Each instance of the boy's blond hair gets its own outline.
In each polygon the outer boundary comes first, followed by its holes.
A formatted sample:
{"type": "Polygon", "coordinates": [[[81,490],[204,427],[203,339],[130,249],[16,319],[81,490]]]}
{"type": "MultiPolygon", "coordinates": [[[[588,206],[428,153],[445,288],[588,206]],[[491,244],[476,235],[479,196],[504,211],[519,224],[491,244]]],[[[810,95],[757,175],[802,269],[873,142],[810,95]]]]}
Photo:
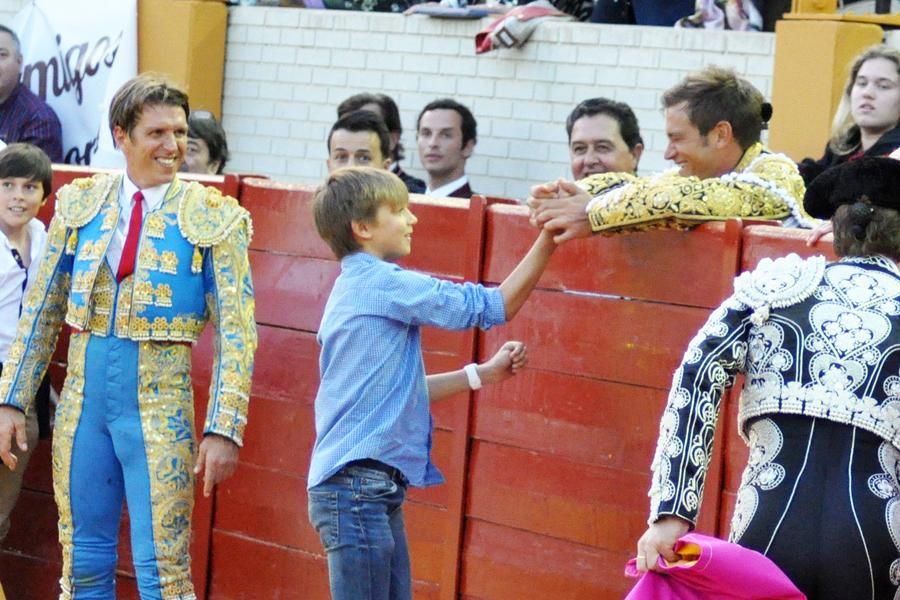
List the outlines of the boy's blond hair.
{"type": "Polygon", "coordinates": [[[339,259],[362,249],[352,230],[352,221],[370,223],[374,221],[377,210],[382,205],[387,204],[393,207],[404,206],[408,203],[408,192],[404,183],[394,174],[386,170],[369,167],[349,167],[336,170],[328,175],[325,181],[315,192],[313,201],[314,221],[319,234],[339,259]]]}

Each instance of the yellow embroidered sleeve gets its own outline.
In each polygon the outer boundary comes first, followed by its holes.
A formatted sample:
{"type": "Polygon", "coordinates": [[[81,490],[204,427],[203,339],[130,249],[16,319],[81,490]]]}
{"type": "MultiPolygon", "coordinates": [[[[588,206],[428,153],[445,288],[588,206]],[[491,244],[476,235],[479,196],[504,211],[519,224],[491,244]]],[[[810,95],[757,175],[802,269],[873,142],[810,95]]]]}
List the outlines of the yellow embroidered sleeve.
{"type": "Polygon", "coordinates": [[[587,191],[593,198],[621,185],[639,181],[637,177],[628,173],[619,173],[611,172],[592,175],[578,181],[578,185],[587,191]]]}
{"type": "Polygon", "coordinates": [[[759,219],[787,220],[791,225],[812,227],[814,222],[802,208],[804,185],[794,163],[782,155],[763,154],[753,161],[746,170],[733,172],[717,178],[702,179],[669,174],[651,178],[634,178],[629,181],[623,179],[618,182],[626,185],[593,186],[594,195],[602,194],[588,214],[593,232],[609,233],[664,228],[683,228],[711,220],[722,220],[735,217],[759,219]]]}
{"type": "Polygon", "coordinates": [[[72,256],[66,253],[66,245],[69,232],[60,219],[54,217],[50,225],[44,253],[35,280],[25,297],[14,341],[11,346],[0,377],[0,404],[8,404],[29,413],[38,388],[54,351],[65,313],[72,266],[72,256]]]}
{"type": "Polygon", "coordinates": [[[214,356],[207,415],[204,432],[226,436],[242,447],[247,417],[254,357],[257,344],[253,289],[248,256],[250,233],[249,215],[244,212],[246,216],[241,224],[233,229],[227,238],[207,249],[207,255],[204,261],[205,277],[208,283],[207,302],[212,322],[216,330],[214,356]]]}

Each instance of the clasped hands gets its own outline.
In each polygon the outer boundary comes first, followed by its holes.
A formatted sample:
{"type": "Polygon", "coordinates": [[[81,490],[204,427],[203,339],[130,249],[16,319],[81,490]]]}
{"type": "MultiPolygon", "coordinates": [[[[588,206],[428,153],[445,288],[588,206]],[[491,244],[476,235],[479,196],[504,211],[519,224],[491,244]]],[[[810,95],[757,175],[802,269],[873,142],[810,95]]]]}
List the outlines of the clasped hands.
{"type": "Polygon", "coordinates": [[[526,203],[530,210],[530,222],[535,226],[552,232],[554,242],[559,244],[572,239],[590,237],[592,232],[586,209],[592,198],[589,193],[573,182],[562,178],[553,182],[532,186],[531,194],[526,203]]]}

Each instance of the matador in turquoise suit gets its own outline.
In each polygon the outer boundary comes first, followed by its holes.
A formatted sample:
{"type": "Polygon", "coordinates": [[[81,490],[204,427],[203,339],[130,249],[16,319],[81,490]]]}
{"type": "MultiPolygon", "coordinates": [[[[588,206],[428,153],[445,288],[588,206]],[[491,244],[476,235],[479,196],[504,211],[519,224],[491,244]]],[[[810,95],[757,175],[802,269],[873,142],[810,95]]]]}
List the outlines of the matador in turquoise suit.
{"type": "Polygon", "coordinates": [[[62,321],[71,327],[66,378],[56,413],[52,455],[55,499],[59,510],[59,535],[63,556],[61,600],[114,599],[118,530],[123,500],[127,500],[135,568],[141,599],[190,600],[195,598],[190,572],[189,542],[195,475],[202,474],[205,494],[234,471],[245,428],[256,339],[253,292],[247,251],[251,230],[249,215],[235,200],[201,184],[181,182],[175,175],[185,155],[189,108],[187,94],[157,75],[142,75],[126,83],[114,96],[110,110],[110,130],[126,161],[125,174],[99,174],[60,188],[44,257],[31,292],[27,295],[16,337],[0,377],[0,458],[10,467],[10,443],[24,443],[24,414],[32,410],[32,399],[51,358],[62,321]],[[210,320],[215,328],[215,348],[208,407],[201,444],[195,448],[193,395],[191,381],[191,347],[210,320]]]}

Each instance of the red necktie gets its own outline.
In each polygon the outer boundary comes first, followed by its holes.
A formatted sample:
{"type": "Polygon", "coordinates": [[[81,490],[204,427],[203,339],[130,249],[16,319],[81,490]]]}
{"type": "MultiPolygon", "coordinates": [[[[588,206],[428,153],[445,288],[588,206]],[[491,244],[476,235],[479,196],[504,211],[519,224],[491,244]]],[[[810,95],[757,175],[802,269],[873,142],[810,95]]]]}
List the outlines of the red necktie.
{"type": "Polygon", "coordinates": [[[123,249],[121,258],[117,274],[117,281],[121,282],[126,277],[132,274],[134,270],[135,261],[142,223],[142,202],[144,198],[141,191],[137,191],[133,197],[134,205],[131,211],[129,226],[123,249]]]}

